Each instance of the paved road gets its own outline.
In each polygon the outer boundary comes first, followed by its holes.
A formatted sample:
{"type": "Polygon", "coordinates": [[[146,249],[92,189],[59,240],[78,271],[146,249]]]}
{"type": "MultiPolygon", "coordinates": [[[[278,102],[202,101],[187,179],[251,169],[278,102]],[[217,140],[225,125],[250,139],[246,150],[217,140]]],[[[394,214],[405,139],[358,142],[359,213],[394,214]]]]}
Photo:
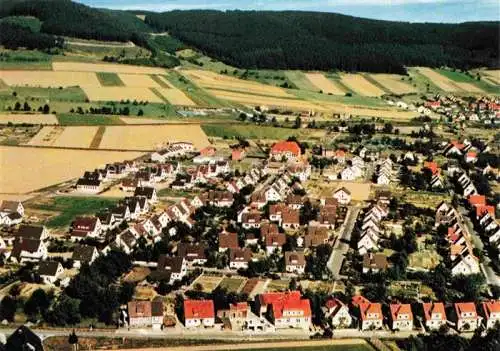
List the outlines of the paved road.
{"type": "Polygon", "coordinates": [[[334,279],[340,279],[340,270],[342,266],[343,261],[348,250],[352,232],[361,208],[359,205],[349,207],[345,222],[344,223],[341,228],[341,233],[340,238],[336,241],[331,255],[327,265],[332,273],[334,279]]]}

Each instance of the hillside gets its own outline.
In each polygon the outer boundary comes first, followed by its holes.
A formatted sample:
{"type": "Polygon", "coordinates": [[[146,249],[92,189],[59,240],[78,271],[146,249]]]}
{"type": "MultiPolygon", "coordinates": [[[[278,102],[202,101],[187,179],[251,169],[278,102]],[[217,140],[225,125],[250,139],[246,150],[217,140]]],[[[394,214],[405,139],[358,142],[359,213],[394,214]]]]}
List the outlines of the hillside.
{"type": "Polygon", "coordinates": [[[434,67],[444,65],[460,68],[498,65],[499,22],[451,24],[416,24],[365,19],[330,13],[296,12],[215,11],[203,10],[176,11],[154,14],[148,12],[145,22],[158,31],[169,31],[173,36],[211,56],[238,67],[253,68],[324,70],[338,69],[348,71],[357,71],[405,73],[405,66],[429,66],[434,67]]]}

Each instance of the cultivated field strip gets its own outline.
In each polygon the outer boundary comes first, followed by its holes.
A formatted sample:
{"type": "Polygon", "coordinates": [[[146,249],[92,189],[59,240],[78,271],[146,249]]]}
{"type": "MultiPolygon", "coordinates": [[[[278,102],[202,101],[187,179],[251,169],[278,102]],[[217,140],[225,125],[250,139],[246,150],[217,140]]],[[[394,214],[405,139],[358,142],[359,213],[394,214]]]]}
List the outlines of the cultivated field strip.
{"type": "Polygon", "coordinates": [[[370,74],[370,77],[376,81],[387,89],[395,94],[407,94],[417,92],[417,89],[411,85],[401,80],[404,76],[397,75],[391,74],[370,74]]]}
{"type": "Polygon", "coordinates": [[[173,105],[191,106],[195,106],[196,105],[185,93],[180,90],[173,88],[157,88],[156,91],[158,91],[167,101],[173,105]]]}
{"type": "Polygon", "coordinates": [[[452,82],[461,89],[468,92],[477,93],[484,93],[484,91],[482,89],[471,83],[463,82],[452,82]]]}
{"type": "Polygon", "coordinates": [[[243,80],[207,71],[197,70],[186,70],[181,72],[186,75],[196,84],[204,88],[211,89],[218,89],[244,93],[251,94],[256,94],[280,97],[294,97],[281,88],[263,84],[256,82],[243,80]]]}
{"type": "Polygon", "coordinates": [[[420,73],[430,80],[438,87],[443,90],[449,92],[461,92],[462,90],[456,83],[444,76],[433,70],[429,68],[423,67],[418,67],[417,69],[419,73],[420,73]]]}
{"type": "Polygon", "coordinates": [[[92,170],[97,167],[101,167],[108,163],[138,158],[143,153],[137,152],[131,152],[70,150],[58,149],[26,147],[16,147],[0,146],[0,193],[18,193],[22,194],[50,186],[79,177],[87,170],[92,170]]]}
{"type": "Polygon", "coordinates": [[[310,82],[319,90],[326,94],[341,95],[342,97],[346,93],[332,81],[326,77],[321,73],[306,73],[305,75],[310,82]]]}
{"type": "Polygon", "coordinates": [[[373,97],[384,95],[385,92],[370,82],[360,74],[341,74],[341,82],[349,88],[355,92],[361,95],[373,97]]]}
{"type": "Polygon", "coordinates": [[[481,72],[489,81],[496,85],[500,85],[500,70],[486,70],[481,72]]]}
{"type": "Polygon", "coordinates": [[[89,148],[94,137],[99,128],[93,126],[75,127],[64,127],[56,126],[58,127],[46,126],[41,129],[30,141],[27,145],[40,146],[67,147],[68,148],[89,148]]]}
{"type": "Polygon", "coordinates": [[[139,126],[126,125],[124,126],[107,126],[100,144],[101,149],[148,150],[154,150],[163,147],[169,142],[187,141],[193,143],[196,149],[200,149],[210,144],[206,135],[199,125],[175,125],[139,126]]]}
{"type": "Polygon", "coordinates": [[[0,124],[8,124],[6,123],[21,124],[25,123],[32,124],[59,124],[58,120],[56,116],[52,114],[0,114],[0,124]]]}
{"type": "Polygon", "coordinates": [[[26,71],[16,70],[14,71],[0,71],[0,78],[7,84],[11,86],[21,86],[44,87],[69,87],[73,86],[88,87],[100,87],[101,85],[95,73],[91,72],[64,72],[42,71],[26,71]]]}
{"type": "Polygon", "coordinates": [[[126,73],[133,74],[163,74],[167,71],[162,68],[147,67],[130,65],[118,64],[94,63],[70,62],[53,62],[52,65],[54,71],[94,72],[126,73]]]}
{"type": "Polygon", "coordinates": [[[151,78],[151,76],[143,74],[136,74],[120,73],[118,76],[125,85],[125,86],[130,87],[140,87],[153,88],[157,88],[161,87],[156,81],[151,78]]]}
{"type": "Polygon", "coordinates": [[[162,99],[161,99],[152,91],[148,88],[144,87],[83,87],[83,89],[90,101],[112,101],[129,100],[146,101],[154,103],[163,103],[162,99]]]}

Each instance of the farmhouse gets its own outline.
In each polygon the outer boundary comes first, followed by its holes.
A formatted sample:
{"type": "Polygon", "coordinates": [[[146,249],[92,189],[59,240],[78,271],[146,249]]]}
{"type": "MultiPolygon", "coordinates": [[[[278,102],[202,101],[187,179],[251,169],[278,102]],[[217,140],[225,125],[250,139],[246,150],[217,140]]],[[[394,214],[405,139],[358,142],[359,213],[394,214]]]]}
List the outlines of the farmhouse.
{"type": "Polygon", "coordinates": [[[301,155],[301,151],[300,147],[297,142],[291,141],[282,141],[275,143],[272,147],[270,151],[270,155],[271,159],[277,161],[281,161],[284,159],[287,161],[297,160],[301,155]]]}
{"type": "Polygon", "coordinates": [[[212,300],[184,300],[184,320],[186,328],[205,327],[213,327],[215,324],[215,315],[214,304],[212,300]]]}

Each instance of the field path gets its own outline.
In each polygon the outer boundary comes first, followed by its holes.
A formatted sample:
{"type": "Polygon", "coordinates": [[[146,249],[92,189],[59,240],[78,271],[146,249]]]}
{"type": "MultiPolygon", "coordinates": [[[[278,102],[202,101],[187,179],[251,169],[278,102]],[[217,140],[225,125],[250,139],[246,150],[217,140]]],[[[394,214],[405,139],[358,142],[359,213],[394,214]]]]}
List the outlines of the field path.
{"type": "Polygon", "coordinates": [[[130,41],[126,43],[98,43],[84,42],[76,41],[65,39],[65,44],[73,45],[77,46],[96,47],[103,47],[124,48],[131,48],[137,46],[132,42],[130,41]]]}
{"type": "Polygon", "coordinates": [[[335,340],[302,341],[278,342],[270,342],[248,343],[217,345],[189,346],[181,346],[156,348],[126,349],[130,351],[178,351],[182,350],[187,351],[215,351],[238,350],[248,350],[269,349],[302,348],[313,350],[312,347],[325,346],[359,345],[367,345],[367,342],[361,339],[339,339],[335,340]]]}
{"type": "Polygon", "coordinates": [[[94,136],[90,144],[90,148],[95,148],[95,149],[99,148],[101,142],[106,129],[106,127],[104,126],[100,126],[94,136]]]}

